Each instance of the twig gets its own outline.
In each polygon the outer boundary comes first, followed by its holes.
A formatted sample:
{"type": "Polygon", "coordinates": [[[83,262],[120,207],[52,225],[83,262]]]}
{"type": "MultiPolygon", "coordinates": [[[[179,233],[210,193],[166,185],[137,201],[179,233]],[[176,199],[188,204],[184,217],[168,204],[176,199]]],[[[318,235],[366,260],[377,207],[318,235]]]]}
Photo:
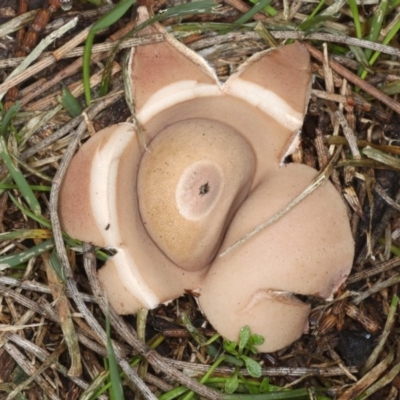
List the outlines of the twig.
{"type": "MultiPolygon", "coordinates": [[[[5,336],[6,338],[25,350],[27,352],[33,355],[38,358],[43,362],[48,359],[50,355],[47,351],[28,340],[23,338],[15,333],[8,332],[5,336]]],[[[55,360],[54,364],[57,370],[64,376],[69,379],[84,390],[89,386],[87,382],[83,381],[81,378],[73,377],[68,376],[68,369],[63,365],[55,360]]],[[[102,400],[107,400],[106,396],[100,395],[98,398],[102,400]]]]}
{"type": "MultiPolygon", "coordinates": [[[[50,136],[47,137],[37,144],[30,147],[18,157],[22,160],[26,160],[41,150],[56,142],[62,137],[69,133],[85,119],[80,115],[69,122],[50,136]]],[[[86,112],[88,116],[91,120],[99,113],[103,110],[123,97],[123,91],[115,91],[117,92],[112,92],[103,98],[97,100],[88,108],[86,112]]]]}
{"type": "Polygon", "coordinates": [[[375,284],[370,288],[359,294],[353,299],[352,303],[356,305],[358,305],[364,300],[373,294],[377,293],[383,290],[384,289],[400,283],[400,274],[397,274],[393,276],[382,282],[379,282],[375,284]]]}
{"type": "MultiPolygon", "coordinates": [[[[148,35],[135,38],[126,39],[121,42],[118,46],[120,50],[137,46],[145,45],[149,44],[162,42],[164,39],[164,34],[156,34],[148,35]]],[[[115,42],[108,42],[108,43],[95,44],[92,48],[91,54],[97,54],[111,51],[115,48],[116,44],[115,42]]],[[[82,56],[84,52],[84,47],[75,47],[65,53],[59,55],[60,59],[73,58],[82,56]]],[[[6,60],[0,60],[0,68],[13,67],[18,65],[25,59],[22,57],[16,57],[14,58],[10,58],[6,60]]],[[[41,61],[52,57],[51,53],[44,53],[41,61]]]]}
{"type": "MultiPolygon", "coordinates": [[[[262,368],[261,372],[261,376],[301,376],[305,375],[318,376],[338,376],[345,375],[342,369],[336,366],[332,367],[321,367],[316,366],[312,367],[270,367],[262,368]]],[[[209,370],[212,366],[202,364],[186,362],[172,359],[164,359],[168,364],[174,367],[191,373],[195,372],[203,374],[209,370]]],[[[230,375],[236,371],[235,367],[222,366],[224,367],[218,367],[213,371],[217,374],[230,375]]],[[[249,376],[249,372],[247,369],[243,369],[238,372],[243,376],[249,376]]],[[[358,371],[356,367],[348,367],[349,371],[352,373],[357,373],[358,371]]]]}
{"type": "Polygon", "coordinates": [[[392,349],[389,354],[375,367],[366,375],[358,381],[343,393],[337,400],[349,400],[354,399],[374,382],[385,372],[393,360],[394,358],[394,353],[392,349]]]}
{"type": "Polygon", "coordinates": [[[377,345],[372,352],[365,363],[361,371],[361,375],[365,375],[365,373],[371,369],[375,364],[378,358],[382,352],[394,324],[396,320],[396,313],[397,311],[399,298],[395,295],[393,298],[392,302],[387,318],[384,328],[380,337],[377,345]]]}
{"type": "Polygon", "coordinates": [[[60,351],[64,351],[64,346],[59,347],[53,354],[53,357],[48,358],[45,363],[44,363],[38,368],[31,363],[13,344],[9,343],[5,343],[4,347],[6,350],[14,359],[22,369],[29,377],[8,396],[7,399],[11,399],[18,395],[21,391],[33,381],[35,381],[41,386],[45,393],[50,399],[55,400],[59,400],[59,396],[55,392],[49,383],[41,376],[42,372],[46,370],[53,362],[57,360],[58,356],[60,355],[60,351]]]}
{"type": "Polygon", "coordinates": [[[89,26],[82,31],[65,44],[58,49],[52,52],[50,56],[44,58],[37,63],[27,69],[21,73],[15,76],[6,82],[0,84],[0,95],[27,79],[28,79],[44,69],[57,62],[61,58],[63,54],[76,47],[77,45],[85,40],[90,30],[91,26],[89,26]]]}
{"type": "MultiPolygon", "coordinates": [[[[374,97],[378,100],[385,104],[397,113],[400,114],[400,104],[382,92],[342,66],[342,65],[330,58],[330,65],[333,70],[366,92],[374,97]]],[[[305,43],[306,48],[307,48],[311,55],[319,61],[323,63],[323,56],[321,52],[314,47],[307,43],[305,43]]]]}
{"type": "MultiPolygon", "coordinates": [[[[65,34],[69,30],[75,27],[78,21],[78,18],[75,18],[64,26],[53,32],[40,42],[36,47],[28,56],[24,57],[23,61],[8,77],[5,82],[9,82],[10,81],[19,74],[21,75],[31,63],[37,59],[46,47],[47,47],[58,38],[65,34]]],[[[0,101],[5,94],[6,93],[0,93],[0,101]]],[[[14,84],[10,87],[15,86],[14,84]]]]}
{"type": "Polygon", "coordinates": [[[368,279],[368,278],[400,266],[400,257],[397,257],[381,263],[372,268],[366,269],[351,275],[346,282],[347,285],[357,282],[363,279],[368,279]]]}
{"type": "Polygon", "coordinates": [[[218,257],[222,257],[242,244],[247,241],[252,237],[283,217],[285,215],[298,204],[312,193],[319,187],[321,186],[328,180],[334,166],[334,164],[337,160],[340,154],[342,148],[338,147],[335,154],[331,159],[329,163],[317,176],[310,185],[305,188],[301,193],[284,208],[269,219],[256,227],[250,232],[245,235],[221,253],[220,253],[218,257]]]}
{"type": "Polygon", "coordinates": [[[82,374],[82,370],[81,355],[77,338],[70,310],[70,305],[66,295],[65,285],[57,275],[51,262],[49,253],[45,251],[42,255],[46,273],[55,303],[55,308],[59,317],[63,334],[71,360],[71,366],[68,374],[71,376],[78,377],[82,374]]]}
{"type": "MultiPolygon", "coordinates": [[[[284,40],[288,39],[303,40],[317,40],[330,43],[337,43],[369,49],[391,55],[400,56],[400,50],[394,47],[380,44],[366,40],[359,39],[342,35],[337,35],[329,33],[315,33],[307,34],[303,32],[295,31],[267,31],[276,39],[280,39],[284,40]]],[[[198,51],[204,48],[228,42],[236,42],[242,40],[255,40],[260,39],[260,35],[256,32],[231,32],[224,35],[213,36],[198,40],[189,46],[193,50],[198,51]]]]}
{"type": "MultiPolygon", "coordinates": [[[[46,286],[41,283],[32,281],[25,281],[17,279],[12,277],[4,276],[0,276],[0,284],[12,286],[22,289],[35,292],[49,294],[51,293],[50,288],[46,286]]],[[[80,296],[85,300],[83,301],[88,302],[95,303],[96,302],[93,296],[84,293],[80,293],[80,296]]],[[[67,296],[71,297],[70,296],[67,291],[67,296]]]]}

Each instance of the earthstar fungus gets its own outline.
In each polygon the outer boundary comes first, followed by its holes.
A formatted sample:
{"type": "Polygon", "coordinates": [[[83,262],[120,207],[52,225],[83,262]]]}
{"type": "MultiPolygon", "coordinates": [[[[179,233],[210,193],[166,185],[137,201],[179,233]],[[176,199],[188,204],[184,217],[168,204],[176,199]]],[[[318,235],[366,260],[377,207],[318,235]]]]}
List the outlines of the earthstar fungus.
{"type": "MultiPolygon", "coordinates": [[[[310,184],[317,173],[313,168],[297,164],[282,165],[284,157],[294,150],[309,98],[311,76],[308,53],[301,44],[296,43],[254,55],[223,84],[203,59],[177,41],[159,25],[145,28],[143,34],[163,32],[165,42],[133,48],[130,63],[136,117],[148,145],[148,153],[141,144],[134,124],[118,124],[100,131],[82,146],[69,167],[60,193],[60,215],[63,227],[72,236],[99,246],[113,248],[118,252],[99,270],[99,278],[111,304],[121,314],[135,313],[141,306],[150,309],[179,297],[187,289],[199,292],[199,305],[212,325],[226,338],[236,340],[241,327],[248,324],[252,331],[266,337],[260,351],[274,351],[290,344],[306,330],[310,307],[295,296],[300,294],[329,298],[345,279],[352,265],[353,243],[345,207],[340,196],[329,182],[320,187],[279,220],[222,257],[221,253],[255,227],[277,213],[310,184]]],[[[146,8],[138,9],[140,22],[148,18],[146,8]]]]}

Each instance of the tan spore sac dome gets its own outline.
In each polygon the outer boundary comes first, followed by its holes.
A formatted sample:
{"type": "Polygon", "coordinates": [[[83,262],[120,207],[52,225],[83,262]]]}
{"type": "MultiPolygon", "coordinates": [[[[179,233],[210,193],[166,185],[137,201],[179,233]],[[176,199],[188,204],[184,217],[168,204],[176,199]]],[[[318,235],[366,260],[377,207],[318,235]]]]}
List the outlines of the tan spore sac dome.
{"type": "MultiPolygon", "coordinates": [[[[222,85],[211,68],[197,55],[178,42],[159,25],[146,27],[144,34],[161,33],[166,37],[163,42],[137,47],[132,50],[130,65],[137,123],[141,126],[148,150],[142,145],[134,125],[128,124],[115,125],[97,133],[83,145],[72,161],[62,186],[59,208],[63,229],[76,238],[115,249],[117,253],[99,270],[99,279],[112,306],[121,314],[135,313],[141,307],[150,309],[179,297],[188,289],[199,292],[199,305],[209,321],[224,337],[237,341],[241,327],[246,325],[266,339],[260,351],[274,351],[290,344],[306,331],[310,306],[299,299],[306,295],[330,298],[351,271],[354,247],[345,206],[333,185],[327,182],[305,198],[285,215],[238,246],[227,252],[232,245],[283,209],[310,185],[317,174],[316,170],[300,164],[281,165],[283,157],[294,150],[309,98],[311,77],[308,52],[298,43],[254,55],[222,85]]],[[[147,10],[139,6],[139,21],[147,18],[147,10]]]]}
{"type": "Polygon", "coordinates": [[[216,255],[232,216],[248,194],[254,174],[255,157],[248,143],[237,131],[226,125],[206,119],[188,119],[171,125],[157,135],[149,146],[149,151],[143,157],[139,168],[138,185],[138,196],[141,215],[147,229],[153,240],[174,263],[187,270],[199,270],[208,266],[216,255]]]}

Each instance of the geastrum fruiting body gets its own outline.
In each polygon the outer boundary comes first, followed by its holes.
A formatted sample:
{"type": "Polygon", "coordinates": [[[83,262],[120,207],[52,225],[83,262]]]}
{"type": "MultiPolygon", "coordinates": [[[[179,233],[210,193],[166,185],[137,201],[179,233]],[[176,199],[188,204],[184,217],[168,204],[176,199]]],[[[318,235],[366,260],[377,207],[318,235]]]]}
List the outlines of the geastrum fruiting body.
{"type": "MultiPolygon", "coordinates": [[[[63,227],[72,237],[117,250],[99,272],[99,278],[111,304],[121,314],[135,313],[141,307],[150,309],[179,297],[186,290],[197,290],[200,307],[210,322],[221,334],[231,340],[236,340],[240,329],[245,325],[266,338],[261,351],[273,351],[290,344],[306,330],[310,307],[295,295],[330,297],[347,276],[352,265],[353,243],[345,207],[340,196],[329,182],[320,187],[280,219],[225,255],[220,256],[228,247],[285,207],[311,183],[317,172],[309,167],[297,164],[282,165],[283,158],[295,148],[309,97],[311,76],[308,53],[301,44],[296,43],[254,55],[222,85],[203,59],[177,41],[158,24],[145,29],[143,34],[163,32],[164,42],[133,48],[130,65],[136,118],[149,149],[145,149],[133,124],[115,125],[100,131],[83,145],[72,161],[62,187],[60,199],[60,215],[63,227]]],[[[139,7],[139,20],[147,19],[146,8],[139,7]]]]}

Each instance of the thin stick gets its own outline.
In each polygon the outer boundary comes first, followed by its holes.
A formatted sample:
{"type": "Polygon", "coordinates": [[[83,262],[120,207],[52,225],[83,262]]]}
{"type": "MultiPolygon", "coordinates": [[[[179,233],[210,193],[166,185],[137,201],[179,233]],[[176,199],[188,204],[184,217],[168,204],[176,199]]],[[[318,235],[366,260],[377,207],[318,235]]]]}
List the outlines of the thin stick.
{"type": "MultiPolygon", "coordinates": [[[[50,34],[38,44],[35,48],[29,55],[25,57],[22,63],[13,71],[11,73],[8,77],[5,82],[8,82],[12,80],[12,78],[20,74],[33,62],[41,55],[45,48],[46,48],[58,38],[65,34],[69,30],[75,27],[79,19],[76,17],[65,25],[50,34]]],[[[0,101],[5,94],[6,93],[0,93],[0,101]]]]}
{"type": "MultiPolygon", "coordinates": [[[[361,88],[362,90],[376,98],[378,100],[385,104],[397,113],[400,114],[400,103],[396,102],[391,98],[350,71],[337,62],[330,58],[329,62],[332,69],[339,74],[355,85],[361,88]]],[[[304,43],[307,49],[314,58],[323,63],[323,56],[321,52],[314,47],[307,43],[304,43]]]]}
{"type": "Polygon", "coordinates": [[[250,239],[255,235],[271,225],[280,219],[285,215],[298,204],[312,193],[319,187],[323,185],[328,179],[333,169],[334,164],[337,160],[343,147],[339,146],[334,155],[327,166],[320,172],[310,185],[305,188],[303,192],[302,192],[284,208],[269,219],[256,227],[250,232],[245,235],[224,251],[217,256],[221,258],[242,244],[250,239]]]}

